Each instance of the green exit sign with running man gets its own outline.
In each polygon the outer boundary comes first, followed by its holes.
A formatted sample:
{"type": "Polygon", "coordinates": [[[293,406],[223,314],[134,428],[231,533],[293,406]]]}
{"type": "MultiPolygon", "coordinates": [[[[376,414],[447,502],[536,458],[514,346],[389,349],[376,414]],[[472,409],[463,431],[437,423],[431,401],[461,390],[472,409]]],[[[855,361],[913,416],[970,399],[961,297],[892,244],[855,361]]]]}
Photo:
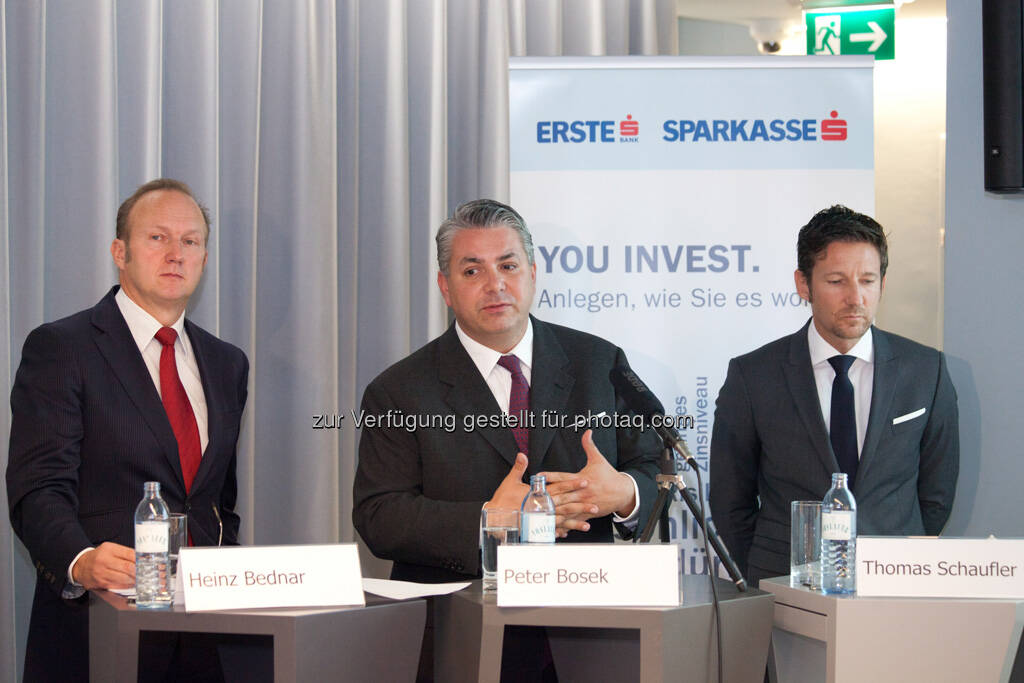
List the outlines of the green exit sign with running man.
{"type": "Polygon", "coordinates": [[[804,12],[807,30],[807,55],[873,55],[876,60],[893,60],[895,53],[894,7],[877,9],[850,9],[844,8],[822,9],[804,12]]]}

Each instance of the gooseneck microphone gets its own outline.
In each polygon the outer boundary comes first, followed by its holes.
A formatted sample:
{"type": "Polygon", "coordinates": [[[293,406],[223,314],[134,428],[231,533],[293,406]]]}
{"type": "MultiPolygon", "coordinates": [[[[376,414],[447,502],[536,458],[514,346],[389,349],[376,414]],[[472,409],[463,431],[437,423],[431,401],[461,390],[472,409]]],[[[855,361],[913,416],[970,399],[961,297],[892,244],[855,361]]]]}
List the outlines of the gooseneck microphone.
{"type": "Polygon", "coordinates": [[[684,440],[675,428],[665,425],[666,417],[663,405],[640,378],[629,367],[615,366],[610,372],[610,380],[631,411],[644,418],[646,425],[651,427],[661,436],[665,443],[680,455],[693,469],[697,470],[697,463],[689,451],[684,440]]]}
{"type": "MultiPolygon", "coordinates": [[[[668,449],[674,450],[691,466],[700,481],[700,472],[697,462],[690,453],[683,438],[674,427],[666,425],[667,420],[661,403],[642,380],[629,367],[617,366],[610,371],[610,380],[630,410],[645,419],[646,425],[652,427],[664,441],[668,460],[668,449]]],[[[674,487],[678,491],[735,584],[741,592],[747,590],[746,582],[711,521],[705,518],[702,512],[703,505],[694,500],[693,489],[687,488],[681,477],[675,471],[674,462],[662,462],[662,474],[658,476],[659,497],[639,539],[643,543],[649,540],[663,507],[668,506],[670,489],[674,487]]]]}

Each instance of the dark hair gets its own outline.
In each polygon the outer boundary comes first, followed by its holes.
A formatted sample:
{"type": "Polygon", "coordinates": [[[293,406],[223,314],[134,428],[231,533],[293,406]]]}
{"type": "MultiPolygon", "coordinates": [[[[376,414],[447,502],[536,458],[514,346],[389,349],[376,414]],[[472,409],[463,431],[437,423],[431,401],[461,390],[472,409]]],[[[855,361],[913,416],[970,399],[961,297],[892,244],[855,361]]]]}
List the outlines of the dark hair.
{"type": "Polygon", "coordinates": [[[452,216],[441,224],[436,234],[437,258],[439,270],[447,277],[449,273],[453,237],[458,230],[469,228],[509,227],[518,234],[529,265],[534,265],[534,249],[531,235],[521,215],[511,207],[491,199],[479,199],[463,203],[458,206],[452,216]]]}
{"type": "Polygon", "coordinates": [[[166,190],[179,192],[191,198],[197,205],[202,215],[206,229],[206,240],[208,240],[210,232],[210,218],[208,209],[199,202],[188,185],[181,181],[169,178],[159,178],[148,182],[137,188],[134,193],[121,204],[117,212],[116,221],[116,239],[127,241],[129,234],[128,218],[132,209],[141,197],[152,192],[166,190]]]}
{"type": "Polygon", "coordinates": [[[834,242],[864,242],[875,246],[880,256],[880,277],[884,277],[888,264],[887,241],[882,226],[869,216],[856,212],[842,205],[835,205],[817,213],[799,232],[797,246],[798,268],[809,283],[815,261],[822,256],[829,245],[834,242]]]}

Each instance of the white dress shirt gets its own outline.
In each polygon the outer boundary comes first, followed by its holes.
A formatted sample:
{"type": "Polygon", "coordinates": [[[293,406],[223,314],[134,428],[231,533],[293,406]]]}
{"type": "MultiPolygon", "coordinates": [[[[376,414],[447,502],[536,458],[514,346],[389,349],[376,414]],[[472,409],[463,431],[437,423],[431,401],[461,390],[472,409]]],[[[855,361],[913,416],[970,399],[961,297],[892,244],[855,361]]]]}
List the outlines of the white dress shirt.
{"type": "MultiPolygon", "coordinates": [[[[526,331],[518,343],[506,354],[497,351],[481,344],[464,332],[456,321],[455,325],[457,336],[490,389],[493,396],[504,414],[508,415],[512,383],[511,372],[497,363],[503,355],[514,355],[519,359],[521,369],[528,385],[532,383],[532,366],[533,336],[532,321],[528,320],[526,331]]],[[[635,505],[630,515],[624,518],[613,512],[613,521],[620,523],[636,524],[639,510],[639,491],[635,479],[626,472],[633,484],[635,499],[635,505]]]]}
{"type": "Polygon", "coordinates": [[[873,383],[873,351],[872,332],[870,327],[852,349],[845,354],[841,354],[819,334],[813,321],[808,327],[808,339],[811,361],[822,414],[826,428],[830,431],[831,401],[832,387],[836,372],[827,359],[837,355],[848,355],[856,357],[847,374],[853,386],[857,437],[858,455],[862,452],[870,411],[873,383]]]}
{"type": "MultiPolygon", "coordinates": [[[[201,453],[205,451],[209,441],[208,434],[208,412],[197,361],[184,326],[184,312],[171,327],[177,332],[177,339],[174,344],[176,364],[179,376],[195,415],[200,438],[201,453]]],[[[114,298],[140,351],[158,392],[162,398],[160,379],[160,362],[163,346],[154,336],[161,329],[163,325],[131,299],[123,289],[119,289],[114,298]]]]}

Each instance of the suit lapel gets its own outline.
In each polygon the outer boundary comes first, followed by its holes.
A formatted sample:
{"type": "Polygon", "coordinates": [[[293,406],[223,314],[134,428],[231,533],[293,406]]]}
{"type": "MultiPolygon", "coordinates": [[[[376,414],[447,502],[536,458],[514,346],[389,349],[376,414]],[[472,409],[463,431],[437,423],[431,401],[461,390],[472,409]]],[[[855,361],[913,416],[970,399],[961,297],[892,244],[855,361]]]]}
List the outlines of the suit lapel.
{"type": "Polygon", "coordinates": [[[863,480],[877,456],[879,441],[887,426],[886,416],[890,415],[899,373],[899,359],[893,353],[886,333],[872,327],[872,338],[874,350],[872,396],[868,422],[857,475],[857,482],[863,480]]]}
{"type": "Polygon", "coordinates": [[[542,416],[547,410],[549,415],[559,415],[563,413],[575,380],[574,376],[569,372],[569,359],[549,326],[531,317],[534,331],[533,348],[533,364],[531,370],[530,407],[534,417],[534,424],[530,431],[530,462],[528,470],[531,474],[542,470],[551,442],[557,430],[554,426],[542,427],[542,416]]]}
{"type": "Polygon", "coordinates": [[[788,362],[784,370],[786,380],[793,402],[823,464],[830,473],[840,471],[837,459],[832,451],[827,429],[824,422],[810,358],[809,347],[807,338],[809,322],[791,337],[788,362]]]}
{"type": "MultiPolygon", "coordinates": [[[[448,387],[444,397],[445,403],[451,407],[460,419],[468,415],[500,415],[501,411],[490,390],[474,363],[459,340],[453,324],[440,339],[438,350],[439,355],[438,362],[439,380],[448,387]]],[[[485,427],[473,429],[508,462],[510,466],[514,463],[518,449],[510,429],[502,427],[485,427]]]]}
{"type": "Polygon", "coordinates": [[[159,444],[183,491],[183,477],[177,447],[177,442],[158,393],[146,365],[114,298],[118,287],[114,287],[93,309],[91,320],[94,327],[94,340],[112,373],[118,380],[136,407],[159,444]]]}
{"type": "Polygon", "coordinates": [[[213,466],[213,458],[207,456],[217,453],[220,430],[223,424],[220,413],[220,408],[226,405],[220,393],[220,383],[213,381],[212,370],[216,365],[211,357],[211,350],[205,343],[195,325],[187,319],[184,322],[189,341],[196,358],[207,409],[207,420],[208,442],[192,485],[193,490],[197,489],[213,466]]]}

